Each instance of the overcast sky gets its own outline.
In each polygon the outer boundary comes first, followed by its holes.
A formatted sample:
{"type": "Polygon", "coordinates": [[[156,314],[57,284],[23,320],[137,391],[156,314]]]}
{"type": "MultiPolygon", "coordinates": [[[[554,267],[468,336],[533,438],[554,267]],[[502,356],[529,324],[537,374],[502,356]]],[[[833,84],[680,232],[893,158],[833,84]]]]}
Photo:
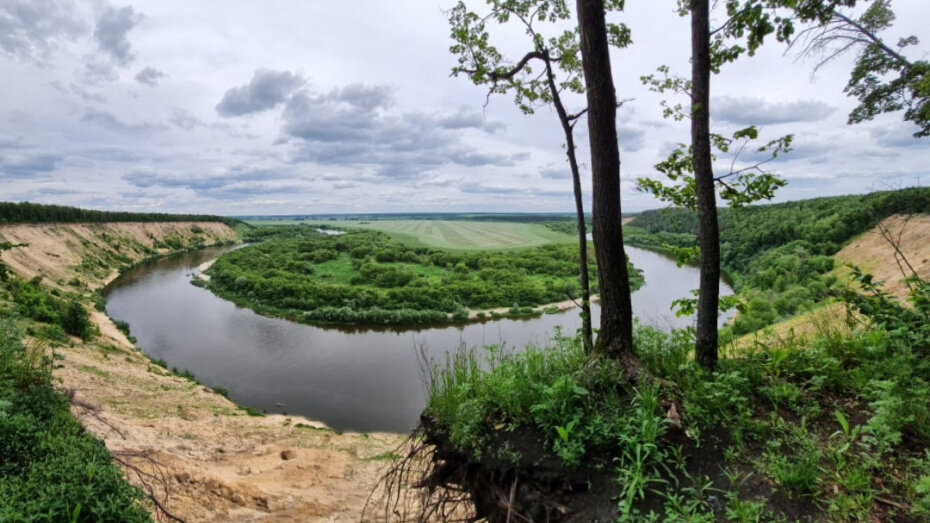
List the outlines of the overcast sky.
{"type": "MultiPolygon", "coordinates": [[[[530,116],[519,113],[508,96],[486,97],[486,90],[449,74],[455,64],[444,10],[453,6],[453,0],[356,0],[348,1],[238,0],[116,0],[0,0],[0,200],[52,203],[111,210],[214,213],[228,215],[379,212],[516,211],[573,211],[570,180],[557,116],[547,107],[530,116]]],[[[772,40],[756,56],[728,66],[712,82],[712,126],[722,134],[755,123],[767,139],[794,132],[795,150],[770,166],[789,181],[777,201],[930,184],[930,141],[910,137],[916,128],[894,113],[854,127],[845,124],[854,102],[843,94],[852,55],[829,64],[813,74],[816,59],[801,60],[772,40]]],[[[611,55],[619,97],[629,100],[618,114],[625,212],[662,206],[634,189],[635,177],[657,176],[653,166],[688,136],[687,123],[663,120],[658,96],[643,88],[638,78],[665,63],[680,75],[688,75],[688,21],[673,14],[674,0],[628,0],[627,12],[614,17],[630,25],[634,45],[611,55]]],[[[898,22],[887,35],[890,42],[910,33],[929,41],[930,1],[895,0],[898,22]]],[[[525,51],[523,34],[515,27],[491,35],[516,59],[525,51]]],[[[568,99],[570,112],[584,107],[582,99],[568,99]]],[[[587,143],[586,126],[578,125],[577,141],[587,143]]],[[[923,43],[908,56],[927,59],[923,43]]],[[[720,158],[719,169],[729,169],[730,158],[720,158]]],[[[587,149],[581,151],[587,179],[587,149]]]]}

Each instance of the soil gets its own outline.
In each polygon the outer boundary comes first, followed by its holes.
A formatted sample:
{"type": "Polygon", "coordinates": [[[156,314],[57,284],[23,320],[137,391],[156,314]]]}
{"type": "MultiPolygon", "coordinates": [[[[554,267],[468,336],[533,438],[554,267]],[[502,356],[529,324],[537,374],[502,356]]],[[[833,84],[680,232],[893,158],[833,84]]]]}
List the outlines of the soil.
{"type": "MultiPolygon", "coordinates": [[[[848,281],[851,271],[847,265],[858,265],[864,272],[873,274],[875,280],[884,282],[883,289],[907,304],[908,289],[904,279],[910,272],[909,266],[897,263],[894,248],[882,235],[878,226],[855,238],[834,256],[835,266],[833,273],[842,282],[848,281]]],[[[839,303],[832,303],[825,306],[768,327],[762,331],[744,336],[735,342],[737,347],[748,347],[757,342],[774,343],[796,336],[809,336],[827,330],[848,331],[846,306],[839,303]]],[[[886,228],[899,245],[901,252],[920,277],[927,279],[930,275],[930,215],[916,215],[906,218],[900,215],[894,215],[882,221],[880,226],[886,228]]]]}
{"type": "Polygon", "coordinates": [[[922,278],[930,277],[930,215],[919,215],[908,217],[894,215],[882,221],[879,226],[856,238],[834,256],[837,266],[851,264],[860,266],[864,272],[873,274],[875,280],[885,282],[884,290],[894,295],[903,302],[907,299],[908,291],[904,278],[912,275],[911,268],[922,278]],[[879,228],[885,228],[889,234],[898,244],[907,264],[896,253],[893,245],[883,237],[879,228]]]}
{"type": "MultiPolygon", "coordinates": [[[[92,317],[101,334],[87,344],[74,337],[67,346],[55,348],[57,368],[53,373],[63,391],[71,397],[73,412],[89,431],[101,438],[134,484],[146,486],[163,507],[173,515],[187,521],[359,521],[369,494],[404,437],[396,434],[338,433],[317,422],[296,416],[273,415],[252,417],[226,398],[190,380],[172,374],[145,357],[103,313],[94,311],[92,317]]],[[[41,275],[50,286],[85,293],[101,288],[118,274],[114,268],[91,273],[81,269],[83,259],[113,255],[113,250],[137,262],[159,241],[171,235],[187,242],[197,236],[209,244],[237,240],[236,232],[221,223],[121,223],[117,224],[20,225],[0,226],[1,241],[29,244],[3,253],[3,261],[22,279],[41,275]]],[[[150,503],[153,518],[164,521],[165,515],[150,503]]]]}

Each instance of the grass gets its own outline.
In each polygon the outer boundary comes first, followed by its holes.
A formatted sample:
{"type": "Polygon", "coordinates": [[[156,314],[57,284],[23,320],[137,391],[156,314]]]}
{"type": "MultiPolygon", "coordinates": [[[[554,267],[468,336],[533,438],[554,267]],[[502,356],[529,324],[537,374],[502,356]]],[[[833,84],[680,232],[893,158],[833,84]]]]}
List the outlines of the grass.
{"type": "Polygon", "coordinates": [[[554,231],[541,224],[528,223],[429,220],[379,220],[375,221],[355,221],[338,222],[340,227],[382,231],[394,239],[407,245],[457,250],[477,250],[510,249],[537,246],[555,243],[570,243],[578,240],[573,236],[554,231]]]}
{"type": "Polygon", "coordinates": [[[614,476],[611,498],[616,500],[618,521],[715,521],[724,517],[736,521],[790,520],[869,521],[930,516],[930,426],[930,367],[926,351],[929,344],[930,283],[918,284],[914,310],[906,308],[876,292],[862,276],[858,286],[868,294],[844,298],[860,315],[860,325],[836,330],[826,322],[806,337],[787,337],[776,344],[756,343],[723,353],[716,374],[708,374],[693,361],[693,331],[665,333],[641,326],[635,330],[636,354],[653,375],[676,387],[628,386],[615,362],[602,360],[591,368],[576,339],[556,336],[551,347],[507,354],[497,348],[459,353],[433,370],[426,413],[432,423],[427,436],[457,449],[469,466],[493,468],[491,475],[504,473],[510,466],[533,468],[543,457],[521,461],[525,447],[510,447],[511,434],[529,431],[564,468],[567,473],[591,463],[611,463],[614,476]],[[679,407],[681,428],[677,433],[665,410],[670,401],[679,407]]]}

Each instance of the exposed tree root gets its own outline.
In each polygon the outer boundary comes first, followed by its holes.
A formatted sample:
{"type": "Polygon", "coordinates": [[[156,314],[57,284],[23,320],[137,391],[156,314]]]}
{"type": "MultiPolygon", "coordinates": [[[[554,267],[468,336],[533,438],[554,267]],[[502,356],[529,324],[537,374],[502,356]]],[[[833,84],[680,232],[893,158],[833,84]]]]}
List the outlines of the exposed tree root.
{"type": "Polygon", "coordinates": [[[126,451],[116,451],[111,453],[114,460],[126,470],[134,473],[140,486],[148,498],[156,508],[156,515],[161,522],[163,517],[176,522],[184,523],[185,520],[171,513],[165,506],[170,493],[169,482],[162,464],[144,452],[126,451]],[[136,464],[140,462],[145,465],[136,464]]]}
{"type": "Polygon", "coordinates": [[[459,472],[438,460],[437,447],[427,441],[425,431],[421,425],[398,448],[397,454],[401,456],[383,476],[369,498],[363,511],[363,521],[418,521],[471,522],[481,520],[474,513],[471,497],[456,481],[459,472]]]}
{"type": "MultiPolygon", "coordinates": [[[[156,517],[161,521],[163,517],[173,521],[184,523],[185,520],[170,512],[165,506],[170,492],[168,479],[163,465],[146,453],[133,451],[111,451],[112,458],[126,471],[134,474],[138,484],[148,499],[156,508],[156,517]]],[[[77,407],[86,415],[90,416],[107,427],[122,438],[126,439],[125,435],[117,426],[100,416],[97,407],[82,401],[76,398],[76,389],[64,389],[63,393],[68,399],[71,405],[77,407]]]]}

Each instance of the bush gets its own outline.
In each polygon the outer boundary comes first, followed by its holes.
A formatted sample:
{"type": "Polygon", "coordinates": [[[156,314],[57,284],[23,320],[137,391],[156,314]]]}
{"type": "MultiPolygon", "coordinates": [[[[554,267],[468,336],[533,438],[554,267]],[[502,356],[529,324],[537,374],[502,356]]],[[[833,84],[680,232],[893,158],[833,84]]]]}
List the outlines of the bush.
{"type": "Polygon", "coordinates": [[[50,361],[39,351],[29,351],[22,343],[22,333],[11,319],[1,318],[0,323],[0,521],[122,521],[133,522],[151,520],[141,503],[142,493],[127,483],[119,468],[114,465],[105,446],[86,432],[70,413],[68,401],[54,389],[51,382],[50,361]]]}

